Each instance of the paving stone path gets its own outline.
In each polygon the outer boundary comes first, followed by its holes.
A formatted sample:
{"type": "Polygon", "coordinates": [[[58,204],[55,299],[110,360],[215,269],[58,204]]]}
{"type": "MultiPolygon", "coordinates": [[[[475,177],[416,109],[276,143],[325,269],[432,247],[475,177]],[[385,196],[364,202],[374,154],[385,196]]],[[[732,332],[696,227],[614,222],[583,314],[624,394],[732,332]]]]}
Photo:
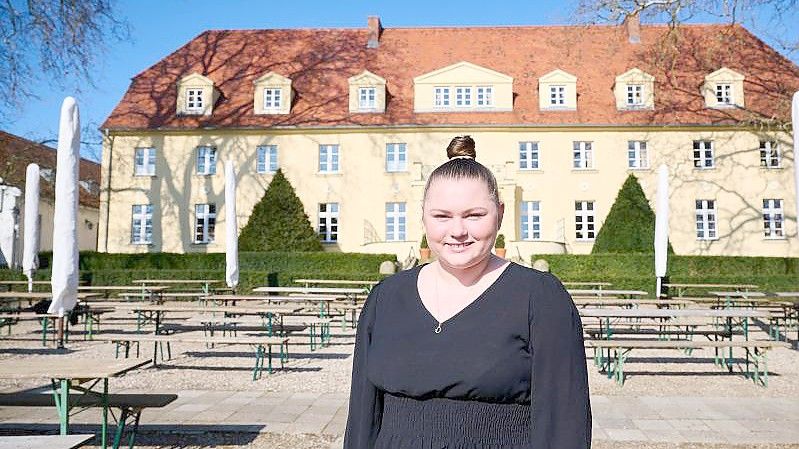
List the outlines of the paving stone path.
{"type": "MultiPolygon", "coordinates": [[[[773,443],[799,444],[799,402],[794,398],[656,397],[591,396],[594,421],[593,435],[596,440],[661,442],[762,444],[773,443]]],[[[190,390],[178,392],[179,399],[163,409],[147,409],[142,414],[142,431],[190,432],[213,431],[238,432],[314,433],[341,436],[345,427],[347,412],[347,394],[283,393],[248,391],[234,392],[190,390]]],[[[57,420],[55,409],[15,407],[0,408],[0,431],[20,430],[57,429],[57,420]]],[[[86,424],[99,422],[100,412],[94,409],[74,416],[72,422],[75,430],[95,428],[86,424]]],[[[340,437],[330,448],[341,448],[340,437]]]]}

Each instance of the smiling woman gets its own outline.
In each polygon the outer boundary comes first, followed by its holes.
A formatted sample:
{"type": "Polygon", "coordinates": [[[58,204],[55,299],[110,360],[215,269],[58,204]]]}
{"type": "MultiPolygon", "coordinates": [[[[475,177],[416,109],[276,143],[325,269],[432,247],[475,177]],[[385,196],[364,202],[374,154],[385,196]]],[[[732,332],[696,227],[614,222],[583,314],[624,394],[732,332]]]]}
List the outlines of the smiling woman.
{"type": "Polygon", "coordinates": [[[476,161],[475,142],[468,136],[454,138],[447,150],[450,160],[433,171],[428,180],[423,201],[423,222],[429,246],[438,256],[436,261],[392,276],[373,288],[358,322],[349,410],[344,449],[409,449],[428,448],[468,449],[589,448],[591,441],[591,415],[581,323],[574,304],[560,282],[552,276],[504,260],[490,253],[505,211],[492,172],[476,161]]]}

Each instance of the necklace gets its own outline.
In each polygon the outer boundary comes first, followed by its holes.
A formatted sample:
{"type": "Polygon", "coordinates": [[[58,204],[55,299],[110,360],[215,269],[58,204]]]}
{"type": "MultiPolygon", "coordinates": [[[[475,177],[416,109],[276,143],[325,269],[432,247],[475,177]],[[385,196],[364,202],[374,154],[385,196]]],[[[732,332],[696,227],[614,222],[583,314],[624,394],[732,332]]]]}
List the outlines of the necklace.
{"type": "MultiPolygon", "coordinates": [[[[441,312],[440,308],[439,293],[439,280],[440,272],[437,272],[441,269],[439,267],[435,276],[435,308],[439,316],[441,312]]],[[[437,334],[441,333],[442,329],[442,323],[436,317],[437,325],[434,329],[434,332],[437,334]]]]}

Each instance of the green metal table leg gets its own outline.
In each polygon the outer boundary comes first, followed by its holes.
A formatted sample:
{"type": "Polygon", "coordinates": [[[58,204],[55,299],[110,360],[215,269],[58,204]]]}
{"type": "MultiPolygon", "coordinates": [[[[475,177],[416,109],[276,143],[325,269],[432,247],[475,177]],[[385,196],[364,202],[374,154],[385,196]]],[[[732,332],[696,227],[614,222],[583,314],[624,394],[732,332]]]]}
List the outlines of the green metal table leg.
{"type": "Polygon", "coordinates": [[[102,443],[101,445],[102,449],[106,449],[107,433],[108,411],[109,407],[108,402],[108,378],[103,378],[103,392],[102,396],[103,410],[102,409],[103,420],[101,424],[101,439],[102,443]]]}

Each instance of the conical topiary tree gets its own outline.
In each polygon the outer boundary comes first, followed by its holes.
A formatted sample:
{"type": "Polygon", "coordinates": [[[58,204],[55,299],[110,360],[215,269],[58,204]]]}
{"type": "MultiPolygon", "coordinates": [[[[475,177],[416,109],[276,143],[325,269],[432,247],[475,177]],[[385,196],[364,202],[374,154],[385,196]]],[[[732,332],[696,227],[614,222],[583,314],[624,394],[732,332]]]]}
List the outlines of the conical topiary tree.
{"type": "MultiPolygon", "coordinates": [[[[634,175],[630,174],[624,183],[617,196],[613,205],[597,235],[593,248],[591,253],[654,253],[655,214],[651,208],[637,179],[634,175]]],[[[667,252],[673,253],[670,243],[667,252]]]]}
{"type": "Polygon", "coordinates": [[[239,239],[239,248],[243,251],[322,251],[322,246],[316,233],[313,229],[305,212],[302,204],[295,191],[280,169],[278,169],[262,198],[255,206],[247,224],[242,230],[239,239]]]}

